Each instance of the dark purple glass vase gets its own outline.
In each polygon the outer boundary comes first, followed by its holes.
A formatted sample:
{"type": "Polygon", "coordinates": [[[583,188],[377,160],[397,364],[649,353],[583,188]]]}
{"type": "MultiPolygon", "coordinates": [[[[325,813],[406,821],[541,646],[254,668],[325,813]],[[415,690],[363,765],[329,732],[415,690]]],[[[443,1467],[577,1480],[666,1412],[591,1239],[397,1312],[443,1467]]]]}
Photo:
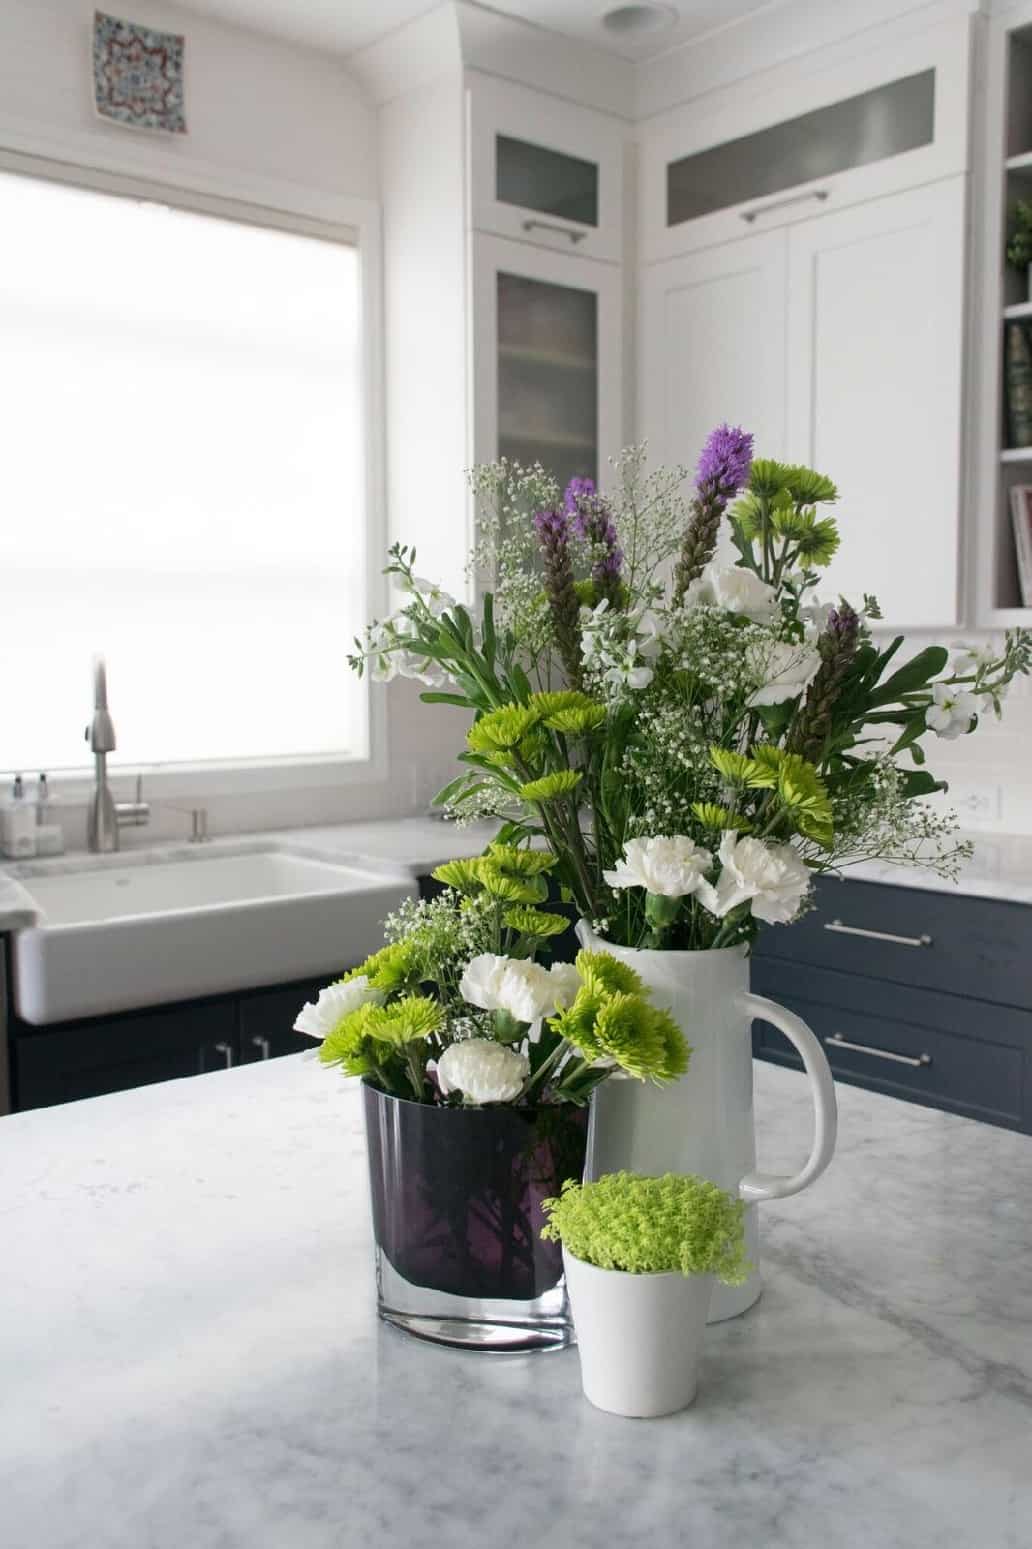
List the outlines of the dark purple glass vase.
{"type": "Polygon", "coordinates": [[[366,1082],[363,1089],[369,1159],[380,1317],[418,1337],[455,1346],[511,1352],[563,1347],[571,1342],[572,1328],[564,1284],[560,1244],[541,1240],[542,1200],[558,1192],[566,1178],[581,1178],[585,1161],[588,1109],[559,1103],[529,1110],[504,1106],[470,1109],[421,1104],[389,1096],[366,1082]]]}

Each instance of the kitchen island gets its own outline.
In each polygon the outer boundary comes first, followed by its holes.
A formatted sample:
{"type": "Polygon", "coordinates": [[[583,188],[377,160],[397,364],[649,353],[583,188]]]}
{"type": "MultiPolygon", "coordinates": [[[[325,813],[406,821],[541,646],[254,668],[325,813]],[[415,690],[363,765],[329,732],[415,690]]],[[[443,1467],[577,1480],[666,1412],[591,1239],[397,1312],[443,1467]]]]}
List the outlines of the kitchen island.
{"type": "MultiPolygon", "coordinates": [[[[744,1318],[708,1330],[696,1406],[661,1421],[626,1421],[592,1410],[581,1397],[576,1351],[519,1358],[470,1355],[419,1344],[376,1322],[359,1092],[304,1055],[0,1119],[0,1540],[6,1549],[502,1549],[518,1546],[809,1549],[1028,1549],[1032,1505],[1032,1138],[843,1086],[838,1154],[828,1173],[803,1196],[763,1206],[765,1294],[744,1318]]],[[[809,1143],[809,1094],[796,1072],[757,1064],[756,1105],[761,1166],[796,1163],[809,1143]]]]}

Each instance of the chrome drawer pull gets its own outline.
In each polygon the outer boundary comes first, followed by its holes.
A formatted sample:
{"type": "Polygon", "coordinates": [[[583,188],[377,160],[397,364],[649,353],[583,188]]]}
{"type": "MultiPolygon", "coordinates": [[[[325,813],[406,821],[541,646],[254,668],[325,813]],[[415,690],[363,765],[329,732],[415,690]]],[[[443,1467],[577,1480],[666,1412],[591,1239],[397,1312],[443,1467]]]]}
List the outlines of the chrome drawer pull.
{"type": "Polygon", "coordinates": [[[878,1058],[912,1067],[926,1067],[932,1065],[932,1057],[926,1052],[916,1057],[909,1056],[871,1046],[864,1045],[846,1040],[841,1034],[835,1033],[825,1038],[825,1043],[830,1046],[863,1053],[878,1058]]]}
{"type": "Polygon", "coordinates": [[[836,919],[825,923],[823,928],[828,931],[915,948],[929,947],[933,946],[933,938],[927,934],[915,937],[850,926],[836,919]]]}
{"type": "Polygon", "coordinates": [[[775,201],[755,208],[751,210],[740,212],[741,218],[747,223],[753,223],[757,218],[780,209],[811,200],[826,202],[830,196],[830,190],[821,189],[775,201]]]}
{"type": "Polygon", "coordinates": [[[575,245],[584,240],[588,233],[584,231],[573,230],[555,223],[538,219],[525,219],[522,223],[522,229],[528,233],[534,230],[540,230],[552,232],[568,237],[571,243],[575,245]]]}

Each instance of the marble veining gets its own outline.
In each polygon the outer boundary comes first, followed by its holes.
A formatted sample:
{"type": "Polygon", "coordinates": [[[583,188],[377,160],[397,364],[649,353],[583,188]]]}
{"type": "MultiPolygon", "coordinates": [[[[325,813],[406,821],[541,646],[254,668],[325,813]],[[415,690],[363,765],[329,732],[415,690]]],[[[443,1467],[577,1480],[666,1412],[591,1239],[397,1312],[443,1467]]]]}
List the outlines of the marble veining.
{"type": "MultiPolygon", "coordinates": [[[[576,1354],[488,1359],[418,1345],[376,1323],[358,1091],[301,1056],[0,1120],[0,1538],[8,1549],[391,1549],[506,1549],[553,1542],[574,1549],[754,1545],[769,1549],[1026,1549],[1032,1512],[1032,1216],[1032,1139],[852,1088],[841,1088],[840,1150],[828,1173],[806,1194],[763,1207],[766,1293],[750,1314],[708,1330],[697,1405],[679,1418],[630,1422],[592,1410],[580,1397],[576,1354]]],[[[762,1166],[796,1163],[809,1143],[809,1095],[795,1072],[757,1064],[757,1125],[762,1166]]]]}

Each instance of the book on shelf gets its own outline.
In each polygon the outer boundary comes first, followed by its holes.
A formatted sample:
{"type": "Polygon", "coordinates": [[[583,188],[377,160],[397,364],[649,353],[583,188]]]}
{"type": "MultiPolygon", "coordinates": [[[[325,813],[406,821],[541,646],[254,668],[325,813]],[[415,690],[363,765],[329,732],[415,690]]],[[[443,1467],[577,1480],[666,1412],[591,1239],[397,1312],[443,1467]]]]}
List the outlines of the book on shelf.
{"type": "Polygon", "coordinates": [[[1010,446],[1014,448],[1032,446],[1032,343],[1023,323],[1009,322],[1006,329],[1005,342],[1005,382],[1010,446]]]}
{"type": "Polygon", "coordinates": [[[1032,607],[1032,485],[1021,484],[1012,486],[1010,493],[1011,512],[1014,535],[1019,581],[1023,607],[1032,607]]]}

